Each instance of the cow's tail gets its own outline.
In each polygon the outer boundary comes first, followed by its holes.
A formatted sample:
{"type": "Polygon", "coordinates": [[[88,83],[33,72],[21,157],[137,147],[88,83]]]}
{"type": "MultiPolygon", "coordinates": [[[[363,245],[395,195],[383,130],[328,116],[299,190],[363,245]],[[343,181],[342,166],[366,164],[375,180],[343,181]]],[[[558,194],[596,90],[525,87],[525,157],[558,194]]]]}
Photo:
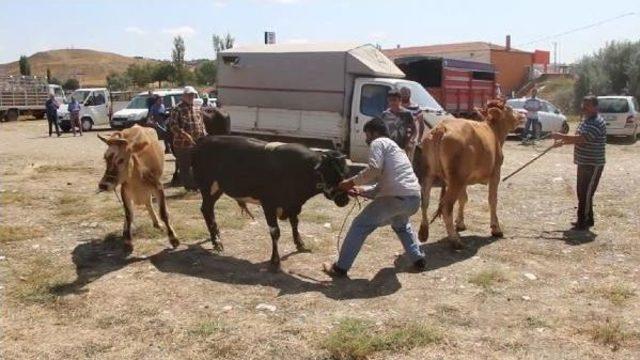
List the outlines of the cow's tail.
{"type": "Polygon", "coordinates": [[[430,223],[433,223],[436,219],[442,215],[443,201],[444,195],[446,191],[446,182],[444,181],[441,151],[442,140],[447,130],[445,126],[437,126],[430,132],[430,138],[432,146],[431,153],[427,155],[431,157],[431,161],[427,161],[427,175],[431,171],[433,177],[441,179],[441,192],[438,207],[431,220],[430,223]]]}

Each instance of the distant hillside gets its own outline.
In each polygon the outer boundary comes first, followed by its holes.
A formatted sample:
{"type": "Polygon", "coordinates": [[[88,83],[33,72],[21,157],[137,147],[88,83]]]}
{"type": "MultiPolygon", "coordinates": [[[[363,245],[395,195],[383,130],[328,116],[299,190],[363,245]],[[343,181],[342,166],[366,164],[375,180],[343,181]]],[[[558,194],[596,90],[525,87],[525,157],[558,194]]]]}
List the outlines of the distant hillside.
{"type": "MultiPolygon", "coordinates": [[[[135,63],[155,62],[156,60],[128,57],[113,53],[84,49],[61,49],[35,53],[28,58],[31,68],[32,75],[45,77],[47,67],[51,70],[52,76],[63,81],[69,78],[76,77],[80,82],[81,86],[96,86],[105,85],[106,81],[105,79],[108,74],[114,71],[119,72],[125,71],[128,66],[135,63]]],[[[5,64],[0,64],[0,74],[13,75],[19,74],[19,68],[18,61],[5,64]]]]}

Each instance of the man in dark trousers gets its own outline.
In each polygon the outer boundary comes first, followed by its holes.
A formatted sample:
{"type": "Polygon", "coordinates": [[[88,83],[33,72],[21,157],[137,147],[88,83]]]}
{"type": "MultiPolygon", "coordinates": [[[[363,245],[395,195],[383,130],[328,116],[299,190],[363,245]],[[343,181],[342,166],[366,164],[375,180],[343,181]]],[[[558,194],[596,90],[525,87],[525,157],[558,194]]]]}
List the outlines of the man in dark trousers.
{"type": "Polygon", "coordinates": [[[48,99],[45,104],[46,110],[46,115],[48,120],[49,132],[49,137],[53,136],[52,135],[52,126],[55,126],[56,133],[59,138],[60,136],[60,130],[58,120],[58,116],[57,112],[59,105],[55,98],[53,94],[50,94],[48,99]]]}
{"type": "Polygon", "coordinates": [[[596,96],[586,96],[582,102],[583,121],[578,125],[575,135],[566,135],[558,133],[552,134],[552,138],[556,141],[556,145],[561,146],[567,144],[574,144],[574,162],[577,166],[577,185],[578,205],[577,218],[574,224],[574,230],[586,230],[594,225],[593,200],[605,163],[606,131],[606,123],[598,113],[598,101],[596,96]]]}

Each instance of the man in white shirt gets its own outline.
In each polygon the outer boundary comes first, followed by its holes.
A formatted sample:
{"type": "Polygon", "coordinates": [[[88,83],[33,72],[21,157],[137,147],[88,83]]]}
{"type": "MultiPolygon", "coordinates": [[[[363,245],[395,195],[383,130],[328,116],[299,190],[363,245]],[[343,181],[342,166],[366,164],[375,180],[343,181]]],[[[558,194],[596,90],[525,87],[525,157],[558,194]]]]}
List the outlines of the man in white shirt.
{"type": "Polygon", "coordinates": [[[338,187],[344,191],[354,191],[356,186],[376,184],[374,188],[366,197],[375,197],[353,221],[342,245],[338,259],[334,264],[327,263],[323,264],[323,271],[332,276],[346,276],[368,235],[381,226],[390,225],[400,240],[407,254],[417,270],[423,270],[426,265],[424,254],[420,248],[416,233],[412,230],[409,219],[420,208],[421,190],[419,182],[413,171],[412,166],[405,152],[392,140],[388,136],[388,131],[384,122],[377,118],[368,122],[364,127],[367,143],[370,147],[368,167],[352,178],[342,182],[338,187]]]}
{"type": "Polygon", "coordinates": [[[523,107],[527,112],[527,119],[523,133],[523,140],[526,141],[531,137],[536,138],[540,135],[535,132],[535,126],[534,124],[538,122],[538,112],[542,110],[542,103],[537,97],[537,90],[535,87],[532,91],[532,96],[526,100],[523,107]]]}

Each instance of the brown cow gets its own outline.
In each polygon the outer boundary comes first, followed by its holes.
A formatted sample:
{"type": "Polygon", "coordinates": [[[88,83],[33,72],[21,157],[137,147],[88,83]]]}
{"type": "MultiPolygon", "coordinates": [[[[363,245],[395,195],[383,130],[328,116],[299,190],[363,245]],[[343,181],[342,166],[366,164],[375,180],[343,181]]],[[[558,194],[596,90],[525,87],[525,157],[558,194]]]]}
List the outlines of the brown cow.
{"type": "Polygon", "coordinates": [[[436,180],[441,180],[442,186],[439,208],[431,221],[442,214],[449,239],[455,248],[463,247],[457,232],[467,229],[464,220],[464,207],[468,199],[466,186],[476,184],[489,184],[489,201],[491,216],[491,232],[493,236],[502,237],[503,235],[496,212],[498,187],[500,180],[500,172],[503,159],[502,146],[507,136],[520,121],[520,116],[499,100],[493,100],[479,113],[483,120],[479,121],[453,118],[444,120],[424,136],[422,143],[424,176],[422,194],[422,221],[419,233],[420,241],[426,242],[429,235],[429,221],[427,213],[431,188],[436,180]],[[453,206],[457,200],[459,204],[458,212],[454,229],[453,214],[453,206]]]}
{"type": "Polygon", "coordinates": [[[134,125],[133,127],[113,133],[109,137],[97,136],[109,146],[104,155],[106,163],[106,171],[99,183],[99,191],[114,191],[119,184],[121,188],[121,194],[125,212],[125,220],[123,234],[125,250],[129,252],[133,250],[131,231],[131,224],[133,220],[133,204],[145,206],[150,214],[154,227],[161,228],[158,218],[152,204],[152,195],[158,201],[160,209],[160,217],[165,224],[171,245],[175,248],[179,245],[175,232],[169,222],[165,195],[160,178],[163,173],[164,165],[164,153],[154,129],[134,125]]]}

